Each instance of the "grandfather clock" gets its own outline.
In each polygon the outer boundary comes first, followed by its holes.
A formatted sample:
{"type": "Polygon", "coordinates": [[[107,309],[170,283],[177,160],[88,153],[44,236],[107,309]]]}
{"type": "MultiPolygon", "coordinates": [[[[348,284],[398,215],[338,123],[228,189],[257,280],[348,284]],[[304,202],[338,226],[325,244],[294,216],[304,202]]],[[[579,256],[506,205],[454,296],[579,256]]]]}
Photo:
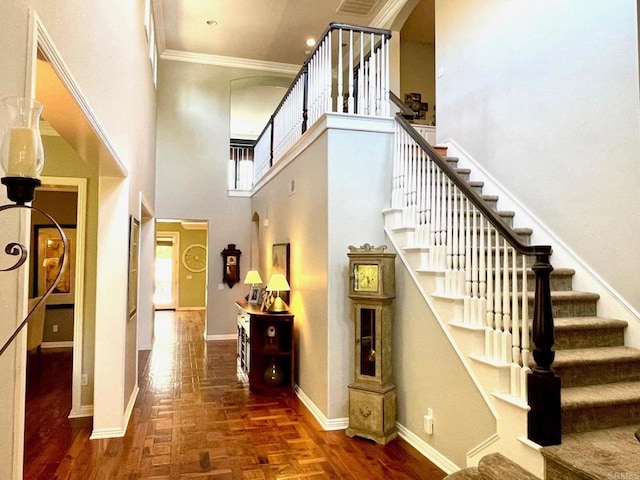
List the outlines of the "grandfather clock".
{"type": "Polygon", "coordinates": [[[376,247],[366,244],[360,247],[349,246],[349,296],[352,300],[352,309],[355,328],[355,380],[349,387],[349,426],[346,431],[347,436],[357,436],[373,440],[381,444],[385,444],[397,436],[396,421],[396,408],[397,390],[393,382],[392,353],[393,300],[395,296],[395,254],[385,253],[386,245],[376,247]]]}

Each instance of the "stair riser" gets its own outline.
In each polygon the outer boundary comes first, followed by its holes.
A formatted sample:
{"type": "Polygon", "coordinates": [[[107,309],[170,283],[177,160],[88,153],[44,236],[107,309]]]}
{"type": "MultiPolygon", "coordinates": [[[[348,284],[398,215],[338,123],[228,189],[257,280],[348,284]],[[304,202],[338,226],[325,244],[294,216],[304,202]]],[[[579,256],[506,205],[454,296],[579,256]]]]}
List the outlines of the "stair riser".
{"type": "MultiPolygon", "coordinates": [[[[596,316],[597,306],[597,300],[565,300],[561,301],[552,298],[552,313],[554,318],[590,316],[596,316]]],[[[533,301],[529,301],[529,318],[533,318],[533,301]]]]}
{"type": "Polygon", "coordinates": [[[553,364],[554,372],[562,378],[562,388],[593,385],[629,381],[640,381],[640,360],[636,361],[627,361],[599,363],[592,362],[581,365],[562,366],[553,364]]]}
{"type": "Polygon", "coordinates": [[[610,347],[620,346],[624,345],[624,331],[622,328],[608,329],[601,329],[585,330],[581,329],[575,330],[561,330],[556,328],[555,335],[555,340],[554,349],[559,350],[585,348],[610,347]]]}
{"type": "Polygon", "coordinates": [[[608,428],[612,428],[636,424],[640,424],[640,403],[633,403],[629,404],[621,404],[593,407],[562,409],[562,434],[576,433],[608,428]]]}

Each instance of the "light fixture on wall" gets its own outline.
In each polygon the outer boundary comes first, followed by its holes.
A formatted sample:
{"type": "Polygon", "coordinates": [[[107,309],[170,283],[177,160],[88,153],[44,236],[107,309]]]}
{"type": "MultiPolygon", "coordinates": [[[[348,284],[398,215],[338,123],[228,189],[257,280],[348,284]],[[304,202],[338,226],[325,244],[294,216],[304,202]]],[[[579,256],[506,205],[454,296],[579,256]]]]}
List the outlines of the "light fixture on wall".
{"type": "Polygon", "coordinates": [[[272,313],[281,313],[288,312],[289,307],[280,296],[280,292],[285,291],[290,291],[290,287],[284,275],[282,274],[273,274],[268,283],[266,290],[271,293],[275,292],[275,296],[268,308],[268,311],[272,313]]]}
{"type": "MultiPolygon", "coordinates": [[[[12,209],[25,209],[37,211],[46,217],[58,230],[62,243],[62,252],[58,260],[60,267],[58,273],[42,296],[0,349],[1,356],[27,323],[32,313],[42,305],[56,286],[67,264],[67,239],[60,225],[50,215],[38,208],[24,204],[32,202],[35,196],[35,189],[42,184],[39,177],[44,165],[44,152],[39,127],[40,115],[44,106],[35,99],[20,97],[7,97],[2,100],[2,109],[7,124],[0,144],[0,163],[5,173],[0,182],[7,187],[7,197],[14,203],[0,206],[0,212],[12,209]]],[[[6,254],[18,258],[14,265],[0,270],[5,272],[15,270],[25,264],[28,256],[28,248],[17,242],[9,242],[4,249],[6,254]]]]}

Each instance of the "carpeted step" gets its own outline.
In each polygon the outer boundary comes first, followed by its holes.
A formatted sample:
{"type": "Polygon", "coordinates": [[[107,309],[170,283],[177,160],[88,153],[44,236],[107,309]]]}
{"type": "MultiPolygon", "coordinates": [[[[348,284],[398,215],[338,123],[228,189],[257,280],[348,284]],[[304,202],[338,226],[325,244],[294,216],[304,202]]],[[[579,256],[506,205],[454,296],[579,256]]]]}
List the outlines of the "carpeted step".
{"type": "Polygon", "coordinates": [[[631,479],[640,477],[640,443],[635,440],[634,431],[639,425],[566,435],[562,438],[562,445],[544,447],[541,452],[545,460],[546,471],[545,479],[550,480],[581,480],[588,479],[592,480],[631,479]]]}
{"type": "Polygon", "coordinates": [[[619,427],[634,424],[640,424],[640,382],[626,382],[609,384],[578,387],[563,388],[561,394],[562,422],[562,434],[585,432],[594,430],[619,427]]]}
{"type": "MultiPolygon", "coordinates": [[[[552,291],[572,291],[572,280],[576,270],[565,268],[554,268],[550,275],[550,287],[552,291]]],[[[535,291],[535,272],[531,269],[527,269],[527,289],[530,293],[535,291]]],[[[518,271],[517,280],[518,289],[522,290],[522,276],[520,271],[518,271]]],[[[511,278],[512,271],[510,274],[509,278],[511,278]]]]}
{"type": "Polygon", "coordinates": [[[622,346],[610,347],[588,348],[580,349],[576,348],[556,351],[553,367],[557,375],[561,376],[563,388],[622,382],[640,382],[640,350],[634,348],[622,346]]]}
{"type": "MultiPolygon", "coordinates": [[[[597,315],[597,302],[600,295],[589,292],[560,291],[551,291],[552,311],[554,318],[587,316],[591,317],[597,315]]],[[[528,292],[529,302],[529,318],[533,318],[534,292],[528,292]]]]}
{"type": "Polygon", "coordinates": [[[627,321],[597,317],[564,317],[554,319],[555,327],[555,342],[554,347],[557,351],[567,349],[573,349],[620,346],[624,345],[624,330],[627,326],[627,321]]]}

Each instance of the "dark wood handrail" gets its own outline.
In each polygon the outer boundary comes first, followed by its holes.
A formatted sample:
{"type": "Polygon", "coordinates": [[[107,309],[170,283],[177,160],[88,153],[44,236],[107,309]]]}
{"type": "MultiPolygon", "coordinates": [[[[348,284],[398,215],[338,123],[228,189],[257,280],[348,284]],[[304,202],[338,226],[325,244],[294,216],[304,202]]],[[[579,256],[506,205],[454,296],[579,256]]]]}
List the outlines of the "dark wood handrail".
{"type": "Polygon", "coordinates": [[[389,94],[391,102],[400,110],[401,115],[405,118],[410,118],[415,119],[418,114],[411,109],[396,95],[390,91],[389,94]]]}
{"type": "MultiPolygon", "coordinates": [[[[301,68],[294,79],[293,79],[289,88],[274,111],[269,121],[265,126],[255,142],[258,143],[267,130],[269,126],[273,123],[273,119],[278,113],[284,104],[292,90],[300,78],[307,73],[309,63],[320,47],[322,42],[318,42],[315,47],[307,56],[301,68]]],[[[357,32],[365,34],[373,34],[382,35],[388,38],[391,38],[391,30],[369,27],[364,27],[350,24],[335,22],[331,22],[319,38],[323,39],[331,32],[338,29],[358,31],[357,32]]]]}
{"type": "Polygon", "coordinates": [[[479,194],[475,192],[435,150],[428,143],[412,126],[402,115],[396,113],[396,120],[416,143],[425,151],[426,151],[436,164],[487,219],[510,244],[514,248],[520,253],[528,256],[551,255],[552,251],[551,246],[545,245],[526,245],[518,236],[513,229],[508,226],[493,209],[491,209],[479,194]]]}

